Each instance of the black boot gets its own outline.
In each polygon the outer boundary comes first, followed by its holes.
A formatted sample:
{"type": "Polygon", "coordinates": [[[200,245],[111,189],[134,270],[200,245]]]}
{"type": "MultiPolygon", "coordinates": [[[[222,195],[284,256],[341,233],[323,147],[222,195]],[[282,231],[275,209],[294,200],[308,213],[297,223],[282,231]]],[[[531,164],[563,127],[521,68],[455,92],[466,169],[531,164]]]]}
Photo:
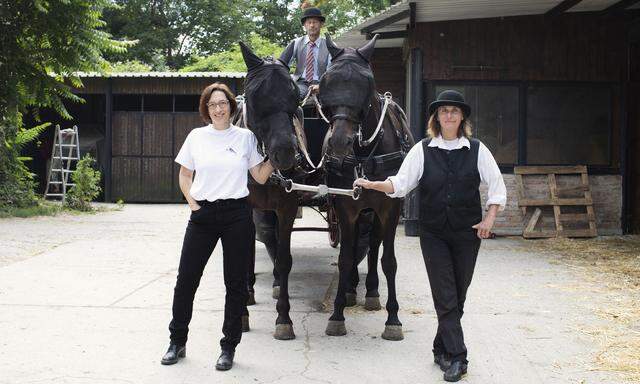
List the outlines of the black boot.
{"type": "Polygon", "coordinates": [[[438,354],[434,355],[434,363],[438,365],[443,372],[447,371],[451,365],[451,361],[449,360],[445,354],[438,354]]]}
{"type": "Polygon", "coordinates": [[[450,382],[456,382],[460,380],[462,376],[467,373],[467,364],[461,361],[453,361],[444,374],[444,380],[450,382]]]}
{"type": "Polygon", "coordinates": [[[162,358],[161,363],[163,365],[170,365],[174,364],[178,362],[179,358],[184,358],[186,355],[186,345],[179,345],[171,343],[166,353],[162,358]]]}
{"type": "Polygon", "coordinates": [[[225,371],[231,369],[233,365],[234,351],[224,350],[222,350],[221,354],[216,363],[216,370],[225,371]]]}

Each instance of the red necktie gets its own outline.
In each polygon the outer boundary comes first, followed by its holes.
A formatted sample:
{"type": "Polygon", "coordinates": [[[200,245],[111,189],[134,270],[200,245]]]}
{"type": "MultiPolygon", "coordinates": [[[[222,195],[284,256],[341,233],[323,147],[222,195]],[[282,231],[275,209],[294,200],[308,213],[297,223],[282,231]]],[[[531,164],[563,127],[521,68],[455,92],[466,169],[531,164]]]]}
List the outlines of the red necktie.
{"type": "Polygon", "coordinates": [[[309,42],[307,51],[305,67],[305,79],[308,83],[309,82],[313,81],[314,71],[314,47],[316,46],[315,42],[309,42]]]}

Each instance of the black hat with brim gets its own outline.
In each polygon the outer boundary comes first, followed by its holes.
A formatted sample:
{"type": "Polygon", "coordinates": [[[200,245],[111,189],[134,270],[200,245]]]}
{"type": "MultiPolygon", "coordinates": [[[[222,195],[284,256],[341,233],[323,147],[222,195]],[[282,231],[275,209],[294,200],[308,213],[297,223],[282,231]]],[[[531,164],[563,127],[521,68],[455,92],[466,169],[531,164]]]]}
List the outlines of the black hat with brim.
{"type": "Polygon", "coordinates": [[[468,117],[471,113],[471,107],[466,103],[462,94],[454,90],[445,90],[439,94],[436,100],[430,104],[428,110],[430,116],[441,106],[455,106],[461,108],[464,114],[464,117],[468,117]]]}
{"type": "Polygon", "coordinates": [[[321,22],[325,22],[325,18],[322,14],[321,10],[319,8],[311,7],[306,9],[305,9],[301,18],[301,24],[305,25],[304,24],[305,20],[308,18],[316,18],[320,20],[321,22]]]}

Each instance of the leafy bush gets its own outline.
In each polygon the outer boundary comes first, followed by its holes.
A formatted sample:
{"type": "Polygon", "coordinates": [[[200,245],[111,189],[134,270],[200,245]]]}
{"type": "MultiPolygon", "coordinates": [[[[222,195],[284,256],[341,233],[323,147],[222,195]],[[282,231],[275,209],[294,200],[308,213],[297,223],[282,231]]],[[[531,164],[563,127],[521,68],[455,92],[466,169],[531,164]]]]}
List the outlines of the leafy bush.
{"type": "Polygon", "coordinates": [[[91,156],[85,155],[78,163],[76,169],[72,174],[71,179],[74,184],[67,194],[65,203],[69,208],[82,211],[92,211],[93,209],[89,203],[97,197],[101,190],[99,185],[101,176],[101,173],[92,167],[95,161],[91,156]]]}

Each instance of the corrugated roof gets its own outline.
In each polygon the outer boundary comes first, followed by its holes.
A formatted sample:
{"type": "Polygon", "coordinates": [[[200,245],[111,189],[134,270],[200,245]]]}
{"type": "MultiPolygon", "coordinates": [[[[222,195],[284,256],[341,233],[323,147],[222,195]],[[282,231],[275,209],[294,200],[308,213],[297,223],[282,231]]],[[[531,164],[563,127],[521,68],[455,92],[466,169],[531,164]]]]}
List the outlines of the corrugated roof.
{"type": "Polygon", "coordinates": [[[95,72],[81,72],[77,75],[82,78],[96,77],[113,78],[242,78],[246,77],[246,73],[242,72],[113,72],[106,74],[95,72]]]}
{"type": "MultiPolygon", "coordinates": [[[[343,46],[359,47],[366,42],[366,36],[360,32],[363,28],[393,16],[409,8],[409,2],[416,2],[416,22],[427,22],[513,16],[543,14],[560,4],[563,0],[427,0],[404,0],[373,16],[372,16],[334,39],[338,45],[343,46]]],[[[620,0],[583,0],[567,11],[569,12],[602,11],[620,0]]],[[[400,31],[405,30],[409,21],[409,17],[380,29],[375,32],[400,31]]],[[[379,40],[376,44],[378,48],[402,46],[404,38],[379,40]]],[[[628,9],[638,9],[640,4],[635,4],[628,9]]]]}

